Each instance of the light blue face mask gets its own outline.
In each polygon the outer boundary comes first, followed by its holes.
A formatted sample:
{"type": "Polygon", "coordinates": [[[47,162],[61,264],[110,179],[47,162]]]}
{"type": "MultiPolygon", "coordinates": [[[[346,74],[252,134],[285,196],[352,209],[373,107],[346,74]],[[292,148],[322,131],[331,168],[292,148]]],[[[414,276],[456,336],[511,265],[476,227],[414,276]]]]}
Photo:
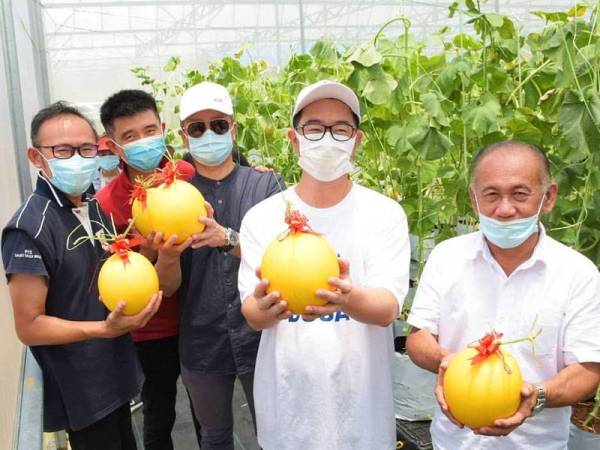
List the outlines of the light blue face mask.
{"type": "Polygon", "coordinates": [[[147,172],[155,170],[159,165],[166,151],[166,147],[163,135],[152,136],[140,139],[121,146],[123,148],[126,159],[126,163],[136,169],[143,172],[147,172]]]}
{"type": "Polygon", "coordinates": [[[71,196],[77,196],[82,194],[90,187],[98,169],[98,158],[83,158],[77,153],[67,159],[60,159],[54,158],[46,160],[52,172],[52,177],[50,181],[57,189],[71,196]]]}
{"type": "Polygon", "coordinates": [[[120,160],[118,156],[110,154],[112,155],[104,155],[98,157],[99,163],[100,168],[107,172],[111,172],[115,170],[119,166],[120,160]]]}
{"type": "Polygon", "coordinates": [[[233,148],[233,143],[231,130],[222,135],[218,135],[211,130],[207,130],[202,136],[198,138],[188,137],[189,141],[190,152],[195,160],[201,164],[208,166],[217,166],[223,163],[231,153],[233,148]]]}
{"type": "Polygon", "coordinates": [[[528,239],[534,233],[538,230],[539,215],[546,195],[545,192],[539,207],[537,213],[530,217],[508,221],[501,221],[485,216],[480,212],[476,195],[475,198],[479,216],[480,230],[489,241],[500,248],[507,249],[516,248],[528,239]]]}

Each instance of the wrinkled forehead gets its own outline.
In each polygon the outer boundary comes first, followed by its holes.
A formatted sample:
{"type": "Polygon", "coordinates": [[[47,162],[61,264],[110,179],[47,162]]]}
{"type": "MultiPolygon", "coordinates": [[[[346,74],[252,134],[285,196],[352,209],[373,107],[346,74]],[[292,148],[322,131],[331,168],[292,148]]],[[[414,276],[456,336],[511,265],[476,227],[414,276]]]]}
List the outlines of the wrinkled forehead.
{"type": "Polygon", "coordinates": [[[478,162],[473,175],[474,184],[476,188],[481,190],[492,187],[501,190],[509,190],[518,187],[528,187],[533,189],[544,183],[544,178],[545,170],[541,158],[532,151],[522,148],[508,148],[500,148],[487,154],[478,162]]]}

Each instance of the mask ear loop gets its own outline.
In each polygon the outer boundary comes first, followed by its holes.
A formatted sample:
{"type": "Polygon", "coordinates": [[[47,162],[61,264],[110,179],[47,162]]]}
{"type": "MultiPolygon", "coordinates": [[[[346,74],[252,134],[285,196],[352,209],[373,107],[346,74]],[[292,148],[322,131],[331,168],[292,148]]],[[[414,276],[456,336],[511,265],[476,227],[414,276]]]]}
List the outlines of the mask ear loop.
{"type": "Polygon", "coordinates": [[[477,209],[478,216],[479,215],[481,215],[480,206],[479,206],[477,194],[474,192],[473,191],[473,196],[474,196],[477,209]]]}
{"type": "MultiPolygon", "coordinates": [[[[46,173],[44,173],[43,167],[37,167],[38,170],[40,175],[48,181],[49,181],[53,178],[54,174],[52,173],[52,177],[48,177],[46,173]]],[[[37,147],[35,149],[39,154],[46,162],[49,169],[51,173],[52,171],[49,161],[37,147]]]]}
{"type": "Polygon", "coordinates": [[[547,189],[543,192],[542,199],[538,208],[537,213],[538,219],[540,214],[547,195],[548,191],[547,189]]]}

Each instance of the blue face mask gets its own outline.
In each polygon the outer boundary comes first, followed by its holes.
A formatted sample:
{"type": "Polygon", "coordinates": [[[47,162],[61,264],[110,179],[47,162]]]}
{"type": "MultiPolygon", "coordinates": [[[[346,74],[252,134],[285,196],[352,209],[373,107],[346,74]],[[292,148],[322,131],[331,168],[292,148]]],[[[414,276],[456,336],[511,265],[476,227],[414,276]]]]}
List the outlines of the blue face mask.
{"type": "Polygon", "coordinates": [[[120,160],[118,156],[110,154],[112,155],[104,155],[98,157],[99,163],[100,168],[107,172],[111,172],[115,170],[119,166],[120,160]]]}
{"type": "Polygon", "coordinates": [[[507,249],[516,248],[528,239],[534,233],[538,230],[539,215],[546,195],[544,194],[537,213],[530,217],[508,221],[500,221],[483,215],[480,211],[476,195],[475,198],[478,210],[480,226],[480,230],[489,241],[500,248],[507,249]]]}
{"type": "Polygon", "coordinates": [[[163,135],[152,136],[141,139],[135,141],[121,146],[123,148],[126,159],[126,163],[136,169],[143,172],[147,172],[155,170],[159,165],[166,151],[166,147],[163,135]]]}
{"type": "Polygon", "coordinates": [[[208,166],[217,166],[224,162],[231,153],[233,146],[233,142],[230,129],[226,134],[219,135],[208,129],[200,138],[189,137],[189,143],[190,151],[194,159],[201,164],[208,166]]]}
{"type": "Polygon", "coordinates": [[[46,159],[52,172],[52,177],[50,181],[55,187],[64,193],[74,197],[82,194],[90,187],[98,169],[98,158],[83,158],[78,154],[74,154],[71,158],[65,159],[46,159]]]}

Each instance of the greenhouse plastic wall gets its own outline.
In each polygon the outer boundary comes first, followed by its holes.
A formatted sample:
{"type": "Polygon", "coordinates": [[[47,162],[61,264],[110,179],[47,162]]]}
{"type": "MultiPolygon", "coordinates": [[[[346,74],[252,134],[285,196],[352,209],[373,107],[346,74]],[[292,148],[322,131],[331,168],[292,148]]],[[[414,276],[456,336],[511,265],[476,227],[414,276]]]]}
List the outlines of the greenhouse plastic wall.
{"type": "MultiPolygon", "coordinates": [[[[47,80],[40,67],[39,48],[34,44],[40,28],[31,25],[37,21],[30,2],[0,0],[0,180],[0,223],[5,224],[25,197],[32,191],[31,170],[25,155],[28,143],[27,128],[30,120],[45,101],[43,91],[47,80]]],[[[12,309],[5,282],[0,284],[0,351],[3,369],[0,373],[0,402],[3,406],[0,412],[0,449],[35,450],[41,448],[41,376],[33,358],[24,349],[17,338],[14,329],[12,309]]],[[[4,274],[0,267],[0,275],[4,280],[4,274]]]]}
{"type": "MultiPolygon", "coordinates": [[[[446,25],[457,31],[469,18],[458,15],[448,19],[449,0],[227,0],[216,2],[212,0],[132,0],[124,1],[102,0],[41,0],[52,99],[68,99],[78,103],[98,103],[117,89],[139,87],[139,82],[129,70],[134,66],[146,66],[157,73],[172,55],[180,56],[184,67],[204,69],[210,62],[232,54],[244,46],[248,48],[244,59],[265,59],[273,66],[285,64],[291,53],[308,51],[317,40],[327,37],[341,47],[369,40],[386,21],[399,15],[408,17],[417,36],[425,37],[446,25]]],[[[563,9],[574,4],[574,0],[503,0],[491,0],[483,4],[485,9],[505,13],[517,18],[524,27],[540,22],[531,12],[540,9],[563,9]]],[[[390,35],[399,34],[403,25],[396,24],[387,29],[390,35]]]]}

